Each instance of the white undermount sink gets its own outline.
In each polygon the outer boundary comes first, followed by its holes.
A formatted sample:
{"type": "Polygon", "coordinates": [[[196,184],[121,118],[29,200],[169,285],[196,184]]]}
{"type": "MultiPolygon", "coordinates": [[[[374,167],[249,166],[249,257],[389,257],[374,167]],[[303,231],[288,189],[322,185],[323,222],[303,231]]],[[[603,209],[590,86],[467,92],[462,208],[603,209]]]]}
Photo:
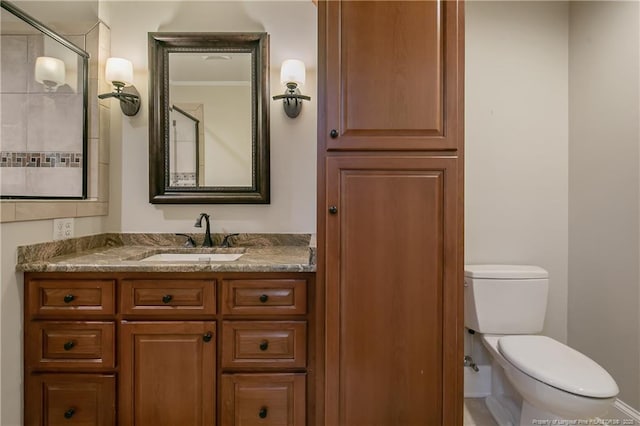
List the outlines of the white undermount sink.
{"type": "Polygon", "coordinates": [[[241,253],[162,253],[158,254],[155,254],[140,260],[142,262],[228,262],[238,260],[243,254],[241,253]]]}

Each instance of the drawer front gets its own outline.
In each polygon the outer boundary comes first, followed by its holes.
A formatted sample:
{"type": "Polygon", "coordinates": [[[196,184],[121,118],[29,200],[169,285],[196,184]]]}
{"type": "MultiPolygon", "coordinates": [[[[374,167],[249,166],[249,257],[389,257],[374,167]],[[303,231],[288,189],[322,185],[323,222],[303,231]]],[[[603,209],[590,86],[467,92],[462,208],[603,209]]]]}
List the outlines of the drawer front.
{"type": "Polygon", "coordinates": [[[209,280],[123,280],[121,284],[121,311],[124,316],[132,317],[149,316],[162,316],[166,318],[183,317],[199,317],[216,314],[215,281],[209,280]]]}
{"type": "Polygon", "coordinates": [[[26,405],[30,408],[25,410],[25,425],[46,425],[50,426],[61,425],[89,425],[102,426],[115,425],[115,379],[114,375],[51,374],[49,375],[35,375],[27,378],[26,405]]]}
{"type": "Polygon", "coordinates": [[[223,321],[222,368],[247,368],[251,367],[264,368],[306,368],[306,349],[307,345],[305,321],[223,321]]]}
{"type": "Polygon", "coordinates": [[[223,314],[248,315],[263,315],[267,314],[294,315],[299,315],[307,313],[307,280],[291,279],[269,279],[265,280],[226,280],[222,282],[223,314]]]}
{"type": "Polygon", "coordinates": [[[69,322],[48,321],[44,322],[32,322],[28,325],[27,340],[28,349],[27,351],[28,365],[36,370],[53,369],[109,369],[115,367],[115,346],[114,342],[115,326],[113,322],[69,322]]]}
{"type": "Polygon", "coordinates": [[[68,318],[106,316],[115,315],[115,286],[113,280],[34,280],[27,283],[29,310],[33,318],[68,318]]]}
{"type": "Polygon", "coordinates": [[[302,426],[306,424],[305,387],[305,374],[231,374],[222,376],[222,424],[226,426],[254,425],[273,426],[302,426]]]}

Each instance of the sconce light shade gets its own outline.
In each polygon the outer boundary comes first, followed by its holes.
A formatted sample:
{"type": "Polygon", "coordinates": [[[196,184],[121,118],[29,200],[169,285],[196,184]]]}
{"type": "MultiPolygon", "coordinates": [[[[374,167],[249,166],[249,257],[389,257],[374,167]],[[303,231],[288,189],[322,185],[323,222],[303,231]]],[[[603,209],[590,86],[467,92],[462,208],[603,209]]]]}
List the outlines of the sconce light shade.
{"type": "Polygon", "coordinates": [[[294,59],[290,59],[283,62],[281,68],[280,80],[283,85],[287,85],[289,83],[295,83],[298,85],[304,85],[306,77],[305,66],[304,62],[294,59]]]}
{"type": "Polygon", "coordinates": [[[132,85],[133,79],[133,66],[131,62],[125,59],[112,57],[107,59],[105,73],[106,80],[112,83],[115,88],[114,92],[98,95],[99,99],[104,99],[113,97],[119,100],[122,112],[128,116],[133,116],[139,111],[141,103],[139,93],[136,88],[132,85]]]}
{"type": "Polygon", "coordinates": [[[105,72],[106,76],[106,80],[112,82],[119,82],[124,83],[124,86],[128,86],[132,84],[133,80],[133,67],[132,63],[128,60],[121,58],[112,57],[107,59],[105,72]]]}
{"type": "Polygon", "coordinates": [[[39,57],[36,59],[35,70],[35,81],[44,85],[47,91],[52,91],[59,86],[65,83],[65,65],[63,61],[57,58],[49,57],[39,57]]]}
{"type": "Polygon", "coordinates": [[[306,77],[305,72],[305,65],[302,61],[294,59],[289,59],[282,62],[280,77],[281,83],[288,87],[283,95],[272,96],[274,100],[283,99],[283,104],[286,115],[291,118],[295,118],[300,114],[302,107],[302,100],[310,101],[310,97],[301,94],[298,86],[305,84],[306,77]]]}

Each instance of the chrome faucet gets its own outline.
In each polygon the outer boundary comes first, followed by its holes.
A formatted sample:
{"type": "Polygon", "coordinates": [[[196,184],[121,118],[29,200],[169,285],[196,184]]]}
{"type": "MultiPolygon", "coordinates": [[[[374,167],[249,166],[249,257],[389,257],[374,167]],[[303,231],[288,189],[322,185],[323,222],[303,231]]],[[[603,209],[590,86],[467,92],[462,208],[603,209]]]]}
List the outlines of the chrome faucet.
{"type": "Polygon", "coordinates": [[[194,226],[198,228],[202,228],[202,219],[204,218],[206,223],[205,236],[201,247],[213,247],[213,243],[210,231],[210,226],[209,215],[205,213],[201,213],[194,226]]]}

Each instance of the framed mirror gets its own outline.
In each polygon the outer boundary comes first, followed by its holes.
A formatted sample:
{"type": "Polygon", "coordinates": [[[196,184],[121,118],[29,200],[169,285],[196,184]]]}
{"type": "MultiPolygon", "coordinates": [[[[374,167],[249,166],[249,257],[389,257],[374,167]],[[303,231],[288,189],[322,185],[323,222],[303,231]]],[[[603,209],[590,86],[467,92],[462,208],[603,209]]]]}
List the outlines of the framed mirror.
{"type": "Polygon", "coordinates": [[[150,202],[176,204],[224,203],[228,204],[269,203],[270,196],[269,149],[269,56],[268,35],[264,33],[149,33],[150,104],[149,133],[150,202]]]}
{"type": "Polygon", "coordinates": [[[0,141],[0,199],[87,199],[87,186],[88,54],[83,50],[9,2],[1,1],[0,49],[1,53],[0,116],[2,137],[0,141]]]}

